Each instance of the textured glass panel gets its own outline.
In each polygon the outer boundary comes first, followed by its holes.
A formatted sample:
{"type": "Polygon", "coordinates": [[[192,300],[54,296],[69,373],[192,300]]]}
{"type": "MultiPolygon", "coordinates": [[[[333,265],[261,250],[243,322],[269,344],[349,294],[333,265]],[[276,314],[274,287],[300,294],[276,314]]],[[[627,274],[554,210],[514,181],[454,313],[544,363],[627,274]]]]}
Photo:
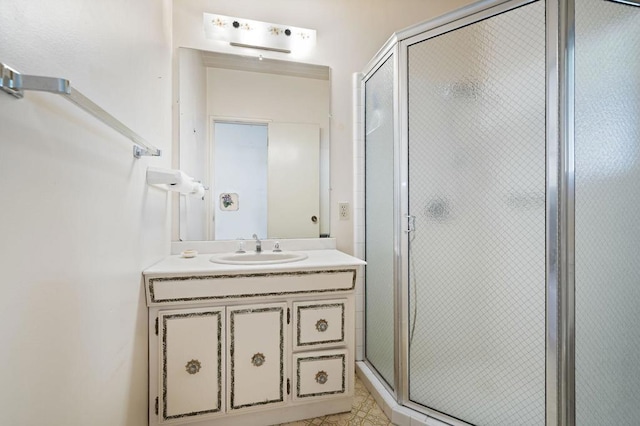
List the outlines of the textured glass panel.
{"type": "Polygon", "coordinates": [[[409,49],[409,209],[416,218],[416,231],[412,234],[409,257],[410,317],[416,328],[410,334],[410,400],[477,425],[538,426],[545,424],[545,5],[537,2],[413,45],[409,49]]]}
{"type": "Polygon", "coordinates": [[[640,246],[640,76],[640,8],[601,0],[581,0],[576,2],[575,92],[576,96],[575,192],[576,372],[576,424],[581,426],[620,425],[638,425],[640,420],[640,273],[638,269],[640,246]]]}
{"type": "Polygon", "coordinates": [[[365,127],[366,233],[366,320],[366,357],[387,382],[390,386],[394,386],[394,282],[393,269],[394,247],[393,232],[394,164],[393,91],[393,61],[391,57],[367,81],[365,87],[365,127]]]}

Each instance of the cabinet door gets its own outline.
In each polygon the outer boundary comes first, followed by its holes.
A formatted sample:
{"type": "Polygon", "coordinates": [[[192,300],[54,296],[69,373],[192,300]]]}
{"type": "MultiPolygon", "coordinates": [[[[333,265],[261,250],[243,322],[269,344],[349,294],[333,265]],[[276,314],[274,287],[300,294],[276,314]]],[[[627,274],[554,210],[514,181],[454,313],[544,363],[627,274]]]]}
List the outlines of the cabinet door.
{"type": "Polygon", "coordinates": [[[286,361],[285,350],[287,344],[285,331],[287,303],[273,303],[275,304],[227,307],[228,347],[228,363],[229,379],[227,405],[229,411],[234,410],[280,403],[284,402],[285,395],[286,361]]]}
{"type": "Polygon", "coordinates": [[[347,350],[335,350],[328,351],[294,354],[293,361],[295,373],[295,385],[292,399],[297,400],[321,397],[325,397],[340,396],[348,394],[349,390],[347,366],[350,362],[347,350]]]}
{"type": "Polygon", "coordinates": [[[347,299],[339,299],[335,300],[302,302],[293,303],[294,317],[294,350],[299,350],[319,347],[338,346],[345,345],[345,323],[347,303],[347,299]]]}
{"type": "Polygon", "coordinates": [[[158,317],[159,339],[159,388],[158,411],[160,423],[178,419],[209,417],[225,410],[222,402],[224,381],[222,369],[224,365],[224,307],[219,308],[189,309],[160,312],[158,317]]]}

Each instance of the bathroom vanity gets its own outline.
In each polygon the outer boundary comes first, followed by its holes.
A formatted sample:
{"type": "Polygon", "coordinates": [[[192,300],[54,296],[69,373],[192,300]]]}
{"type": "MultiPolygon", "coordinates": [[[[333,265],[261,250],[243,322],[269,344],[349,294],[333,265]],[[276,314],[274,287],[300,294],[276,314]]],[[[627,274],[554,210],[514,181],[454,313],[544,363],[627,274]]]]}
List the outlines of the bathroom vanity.
{"type": "Polygon", "coordinates": [[[364,262],[333,249],[302,251],[306,258],[289,263],[241,264],[215,263],[210,261],[214,254],[200,254],[192,259],[174,255],[143,271],[149,315],[149,425],[179,424],[210,425],[269,425],[351,410],[354,382],[355,284],[364,262]]]}

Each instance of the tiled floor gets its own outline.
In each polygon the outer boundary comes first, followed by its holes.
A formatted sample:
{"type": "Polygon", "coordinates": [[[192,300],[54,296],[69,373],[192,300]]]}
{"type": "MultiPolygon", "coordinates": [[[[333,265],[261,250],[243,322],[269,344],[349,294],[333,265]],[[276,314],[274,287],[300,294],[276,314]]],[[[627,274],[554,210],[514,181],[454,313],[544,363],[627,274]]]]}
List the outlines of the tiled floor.
{"type": "Polygon", "coordinates": [[[305,426],[309,425],[338,426],[352,426],[356,425],[367,426],[388,426],[393,425],[385,415],[360,380],[356,377],[353,406],[351,412],[325,416],[324,417],[308,419],[281,425],[282,426],[305,426]]]}

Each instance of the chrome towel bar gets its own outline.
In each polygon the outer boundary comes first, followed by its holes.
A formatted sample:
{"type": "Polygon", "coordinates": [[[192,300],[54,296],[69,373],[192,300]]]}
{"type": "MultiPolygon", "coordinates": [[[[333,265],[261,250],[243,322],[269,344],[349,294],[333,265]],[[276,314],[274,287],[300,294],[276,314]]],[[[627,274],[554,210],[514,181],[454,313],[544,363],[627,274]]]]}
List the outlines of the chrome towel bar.
{"type": "Polygon", "coordinates": [[[162,151],[148,143],[140,136],[81,93],[77,89],[73,88],[68,80],[60,78],[25,75],[20,73],[3,63],[0,63],[0,89],[17,98],[22,98],[26,90],[43,91],[60,95],[129,139],[134,143],[133,154],[136,159],[142,156],[160,156],[162,151]]]}

